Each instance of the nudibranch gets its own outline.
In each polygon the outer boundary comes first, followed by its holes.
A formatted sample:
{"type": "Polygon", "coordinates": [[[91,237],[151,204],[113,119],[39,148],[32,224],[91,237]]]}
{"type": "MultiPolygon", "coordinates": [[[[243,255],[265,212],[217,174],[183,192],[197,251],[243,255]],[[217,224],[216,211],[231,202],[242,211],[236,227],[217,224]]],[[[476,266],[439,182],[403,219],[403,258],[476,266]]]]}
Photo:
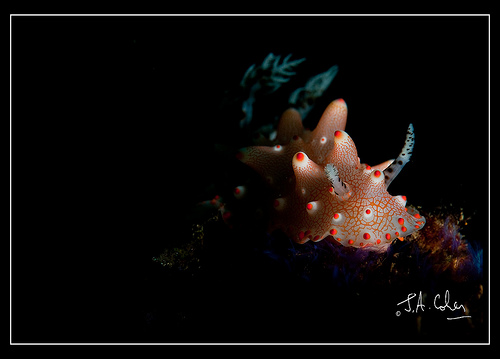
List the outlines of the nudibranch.
{"type": "Polygon", "coordinates": [[[237,157],[256,171],[264,178],[274,194],[269,204],[272,208],[269,232],[280,229],[296,242],[303,243],[309,240],[317,242],[329,236],[343,245],[351,247],[386,250],[394,239],[405,237],[425,226],[425,219],[412,207],[406,208],[406,196],[391,196],[387,190],[388,186],[410,159],[414,144],[413,125],[409,125],[403,150],[395,160],[389,160],[375,166],[369,166],[360,162],[354,142],[344,130],[347,117],[347,107],[344,100],[338,99],[329,104],[314,131],[304,130],[300,114],[292,108],[285,111],[279,121],[274,146],[251,146],[239,150],[237,157]]]}

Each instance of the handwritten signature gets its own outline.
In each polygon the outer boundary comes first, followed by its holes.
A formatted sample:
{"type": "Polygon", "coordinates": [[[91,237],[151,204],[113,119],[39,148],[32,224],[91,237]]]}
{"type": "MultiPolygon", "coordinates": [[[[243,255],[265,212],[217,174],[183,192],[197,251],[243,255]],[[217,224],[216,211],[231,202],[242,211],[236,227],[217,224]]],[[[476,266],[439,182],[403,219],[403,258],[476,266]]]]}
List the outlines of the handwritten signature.
{"type": "MultiPolygon", "coordinates": [[[[433,306],[426,306],[423,299],[422,292],[420,290],[417,300],[416,305],[413,309],[412,304],[412,300],[418,295],[415,293],[409,293],[406,299],[397,304],[398,306],[406,303],[406,308],[401,308],[405,311],[409,313],[418,313],[419,311],[424,312],[426,308],[427,310],[434,308],[443,312],[447,310],[454,312],[454,311],[462,309],[465,314],[467,312],[466,308],[463,304],[459,304],[455,301],[451,307],[450,303],[450,294],[448,290],[446,290],[444,295],[444,299],[442,299],[440,294],[436,294],[433,301],[433,306]]],[[[453,320],[466,318],[470,318],[470,315],[464,315],[456,317],[450,317],[446,320],[453,320]]],[[[396,316],[400,316],[402,312],[398,310],[396,313],[396,316]]]]}

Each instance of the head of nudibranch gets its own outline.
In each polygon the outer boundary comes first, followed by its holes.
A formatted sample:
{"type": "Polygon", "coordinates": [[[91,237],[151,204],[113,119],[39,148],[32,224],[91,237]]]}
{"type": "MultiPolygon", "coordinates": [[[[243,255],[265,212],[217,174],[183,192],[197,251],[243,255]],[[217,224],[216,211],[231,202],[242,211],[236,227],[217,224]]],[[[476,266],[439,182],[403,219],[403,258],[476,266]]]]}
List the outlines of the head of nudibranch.
{"type": "Polygon", "coordinates": [[[299,114],[293,110],[287,110],[283,115],[278,126],[277,143],[274,147],[257,146],[241,149],[238,158],[253,168],[263,176],[270,187],[275,190],[276,197],[272,199],[273,215],[271,229],[280,228],[296,242],[303,243],[309,240],[318,241],[328,237],[345,246],[378,250],[385,250],[397,238],[404,238],[425,225],[425,219],[414,209],[406,206],[406,196],[391,196],[386,189],[409,160],[414,146],[414,137],[413,126],[409,124],[405,145],[397,158],[372,167],[360,162],[354,142],[348,134],[344,132],[348,108],[342,99],[333,102],[328,106],[314,131],[304,131],[299,114]]]}

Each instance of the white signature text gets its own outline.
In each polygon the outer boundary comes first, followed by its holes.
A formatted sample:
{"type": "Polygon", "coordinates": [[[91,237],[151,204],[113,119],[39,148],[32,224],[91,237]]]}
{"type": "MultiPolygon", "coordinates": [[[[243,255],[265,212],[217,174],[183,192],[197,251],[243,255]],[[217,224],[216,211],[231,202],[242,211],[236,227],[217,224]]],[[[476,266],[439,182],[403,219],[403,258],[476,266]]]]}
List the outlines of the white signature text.
{"type": "MultiPolygon", "coordinates": [[[[423,312],[427,309],[429,310],[434,308],[442,312],[447,311],[455,312],[457,310],[461,310],[465,313],[467,313],[466,307],[462,304],[455,302],[451,305],[450,294],[447,289],[443,297],[439,294],[434,295],[433,305],[425,306],[423,298],[422,291],[420,291],[418,297],[416,301],[416,305],[412,306],[412,304],[415,304],[413,300],[417,295],[416,293],[412,293],[408,294],[407,298],[396,305],[403,305],[402,309],[409,313],[416,313],[423,312]]],[[[470,318],[470,315],[463,315],[461,316],[448,317],[447,320],[453,320],[457,319],[470,318]]],[[[401,315],[401,311],[398,310],[396,313],[397,317],[401,315]]]]}

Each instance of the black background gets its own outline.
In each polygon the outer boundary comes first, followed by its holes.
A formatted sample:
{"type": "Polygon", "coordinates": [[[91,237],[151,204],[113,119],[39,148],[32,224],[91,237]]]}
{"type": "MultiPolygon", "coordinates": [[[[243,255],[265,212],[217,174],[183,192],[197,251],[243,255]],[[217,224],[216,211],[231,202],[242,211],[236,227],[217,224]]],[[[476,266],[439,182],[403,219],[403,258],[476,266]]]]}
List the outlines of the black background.
{"type": "MultiPolygon", "coordinates": [[[[409,122],[414,124],[416,143],[412,160],[391,186],[391,194],[405,194],[411,203],[430,208],[452,204],[473,216],[469,230],[485,248],[487,244],[488,210],[488,17],[17,17],[12,18],[12,339],[17,342],[264,341],[311,341],[315,338],[301,333],[339,331],[337,324],[321,322],[321,306],[313,300],[293,306],[279,306],[287,295],[267,296],[257,280],[252,277],[253,257],[227,247],[220,257],[232,256],[231,263],[243,263],[236,272],[211,285],[179,277],[167,274],[150,260],[170,244],[183,241],[187,214],[196,202],[210,198],[203,188],[214,180],[223,163],[210,151],[214,143],[234,143],[238,124],[219,113],[226,90],[236,87],[249,65],[261,63],[268,53],[308,58],[298,70],[297,78],[306,79],[338,64],[339,73],[308,119],[313,126],[330,100],[342,97],[350,108],[346,130],[355,141],[361,161],[374,165],[399,154],[409,122]],[[307,328],[285,326],[306,312],[315,318],[307,328]],[[269,301],[267,314],[276,313],[274,319],[248,309],[264,298],[269,301]],[[162,323],[151,325],[159,311],[163,312],[162,323]]],[[[388,323],[379,323],[384,336],[350,336],[350,341],[393,341],[388,323]]],[[[372,317],[367,313],[366,320],[385,320],[384,312],[372,317]]],[[[235,270],[221,267],[208,275],[235,270]]],[[[285,108],[275,107],[276,115],[285,108]]],[[[319,341],[330,340],[318,334],[319,341]]]]}

